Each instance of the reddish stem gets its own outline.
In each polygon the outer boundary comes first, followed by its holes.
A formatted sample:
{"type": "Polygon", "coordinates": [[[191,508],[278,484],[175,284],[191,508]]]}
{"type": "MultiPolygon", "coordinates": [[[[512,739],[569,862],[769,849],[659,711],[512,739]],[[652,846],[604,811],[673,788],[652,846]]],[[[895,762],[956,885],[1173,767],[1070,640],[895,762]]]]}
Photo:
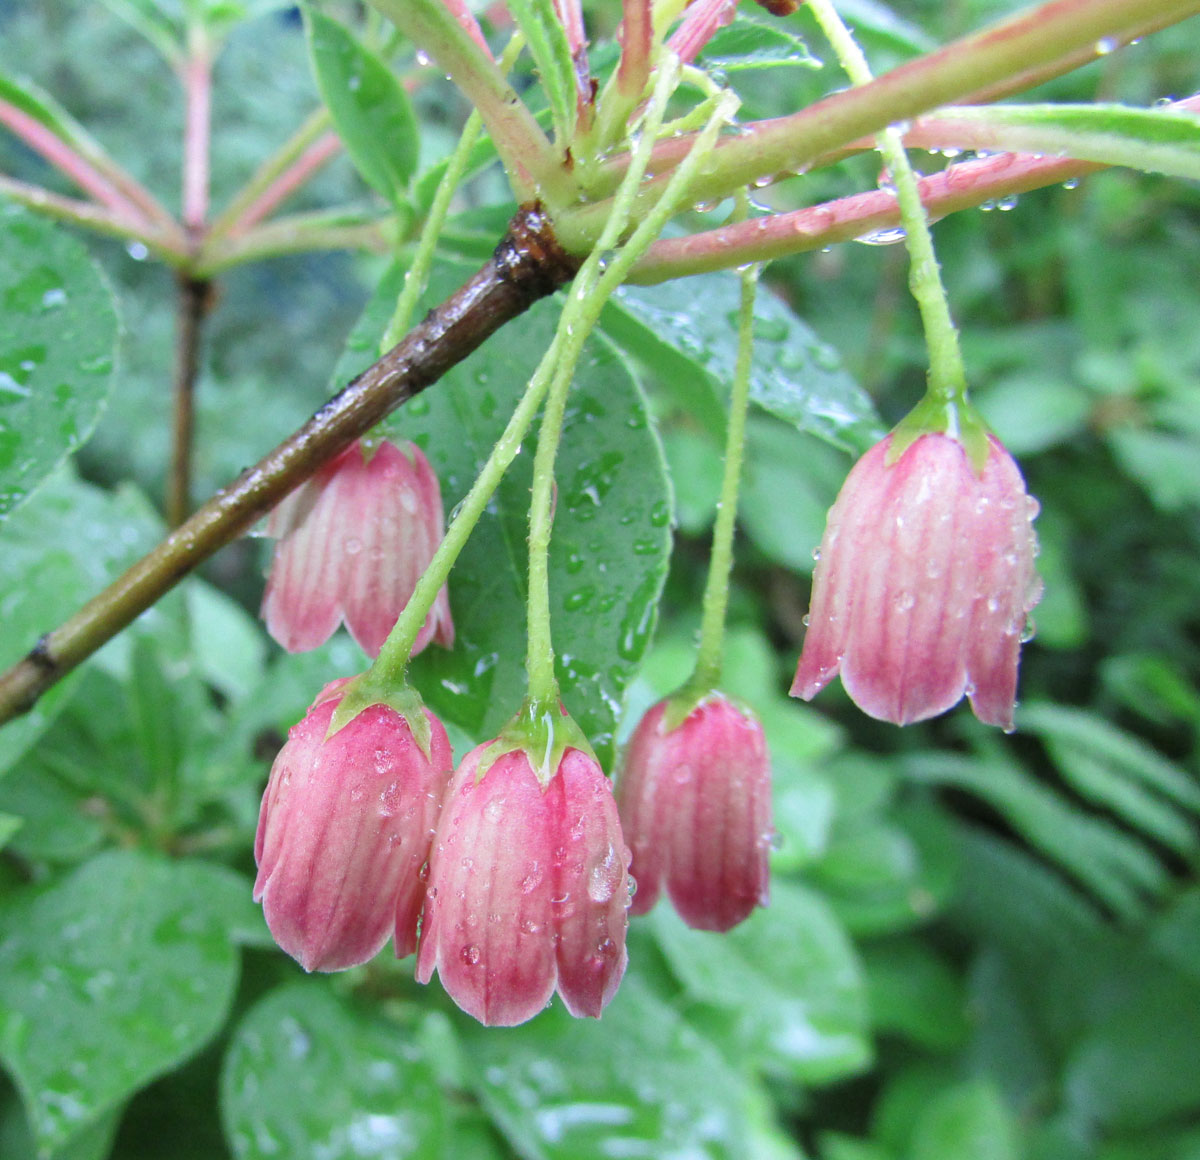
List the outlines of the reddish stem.
{"type": "Polygon", "coordinates": [[[718,29],[732,22],[736,9],[736,0],[696,0],[687,10],[682,22],[668,41],[668,48],[677,54],[684,63],[690,63],[718,29]]]}
{"type": "Polygon", "coordinates": [[[623,0],[623,19],[618,31],[621,53],[617,76],[617,89],[626,100],[636,100],[640,98],[645,88],[649,75],[653,28],[652,10],[650,0],[623,0]]]}
{"type": "Polygon", "coordinates": [[[276,177],[238,216],[227,231],[230,235],[239,234],[256,225],[270,214],[303,185],[321,168],[340,151],[342,144],[340,139],[333,131],[324,134],[310,146],[289,166],[276,177]]]}
{"type": "MultiPolygon", "coordinates": [[[[721,228],[655,243],[631,273],[630,282],[652,284],[683,276],[717,270],[824,248],[834,243],[861,238],[898,225],[901,219],[894,192],[880,188],[796,211],[748,220],[721,228]]],[[[932,219],[1039,188],[1067,181],[1105,169],[1106,165],[1030,154],[1004,153],[989,158],[955,164],[919,182],[922,200],[932,219]]]]}
{"type": "Polygon", "coordinates": [[[104,175],[69,144],[36,119],[10,103],[0,100],[0,123],[6,126],[27,145],[66,175],[97,202],[111,210],[134,229],[148,228],[150,224],[141,208],[125,195],[104,175]]]}
{"type": "Polygon", "coordinates": [[[485,52],[491,57],[491,51],[484,37],[481,29],[474,15],[464,0],[443,0],[446,8],[454,17],[459,24],[485,52]]]}
{"type": "Polygon", "coordinates": [[[182,78],[185,96],[185,119],[183,149],[182,213],[184,227],[193,235],[199,235],[204,229],[208,214],[212,60],[208,47],[197,39],[184,62],[182,78]]]}

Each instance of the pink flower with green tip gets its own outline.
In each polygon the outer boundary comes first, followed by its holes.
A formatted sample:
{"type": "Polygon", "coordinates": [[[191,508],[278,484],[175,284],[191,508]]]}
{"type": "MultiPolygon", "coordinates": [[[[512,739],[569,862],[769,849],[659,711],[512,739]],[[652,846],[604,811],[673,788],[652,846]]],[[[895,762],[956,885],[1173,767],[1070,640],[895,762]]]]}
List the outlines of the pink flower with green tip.
{"type": "Polygon", "coordinates": [[[701,699],[682,721],[672,727],[669,718],[673,698],[658,703],[646,713],[630,740],[617,790],[620,816],[632,850],[631,872],[637,884],[631,913],[646,914],[664,891],[689,927],[715,931],[727,931],[768,901],[771,824],[771,782],[769,757],[760,723],[721,694],[713,692],[701,699]]]}
{"type": "Polygon", "coordinates": [[[848,694],[867,715],[904,725],[945,712],[966,695],[980,721],[1012,729],[1019,656],[1029,614],[1042,594],[1034,566],[1037,544],[1032,525],[1039,504],[1027,494],[1019,468],[998,440],[987,435],[981,472],[975,468],[963,443],[948,433],[923,433],[890,462],[893,433],[870,450],[852,469],[828,517],[815,571],[807,633],[791,694],[809,700],[839,673],[848,694]]]}
{"type": "Polygon", "coordinates": [[[426,711],[430,733],[428,754],[421,749],[404,717],[386,704],[370,705],[330,737],[326,735],[348,678],[328,685],[296,726],[274,762],[264,794],[255,844],[258,873],[254,888],[254,901],[261,901],[268,926],[279,945],[308,971],[337,971],[367,962],[393,934],[398,958],[416,950],[417,924],[426,889],[421,872],[429,857],[433,832],[453,763],[449,741],[438,719],[426,711]]]}
{"type": "Polygon", "coordinates": [[[629,859],[610,785],[593,756],[568,746],[543,785],[524,748],[500,754],[479,777],[480,760],[492,746],[483,744],[464,758],[449,788],[435,838],[418,953],[417,980],[424,983],[437,971],[445,989],[460,1007],[486,1025],[519,1025],[544,1009],[556,988],[572,1015],[597,1017],[614,995],[625,970],[629,859]]]}
{"type": "MultiPolygon", "coordinates": [[[[270,634],[289,652],[307,651],[325,643],[343,619],[352,636],[369,655],[376,657],[444,535],[443,508],[437,476],[419,448],[409,443],[405,451],[385,440],[373,448],[356,441],[278,505],[269,518],[267,532],[278,540],[261,611],[270,634]]],[[[455,638],[446,587],[442,588],[416,639],[413,656],[431,640],[450,648],[455,638]]]]}

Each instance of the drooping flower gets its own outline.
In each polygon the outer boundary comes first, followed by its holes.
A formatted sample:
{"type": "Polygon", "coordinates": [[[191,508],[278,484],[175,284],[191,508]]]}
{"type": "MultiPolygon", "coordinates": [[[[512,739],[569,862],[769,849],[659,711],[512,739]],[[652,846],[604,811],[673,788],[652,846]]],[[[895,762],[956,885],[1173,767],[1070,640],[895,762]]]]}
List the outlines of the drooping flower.
{"type": "Polygon", "coordinates": [[[631,913],[646,914],[664,891],[689,927],[724,932],[746,919],[755,907],[768,903],[768,862],[771,833],[771,784],[768,752],[760,723],[720,693],[707,694],[673,729],[669,720],[670,698],[648,710],[631,738],[616,793],[623,828],[632,850],[631,872],[637,884],[631,913]]]}
{"type": "Polygon", "coordinates": [[[947,433],[923,433],[889,463],[890,434],[853,467],[829,515],[814,576],[809,625],[791,694],[809,700],[839,672],[848,694],[868,715],[902,725],[943,713],[966,693],[980,721],[1012,728],[1020,647],[1030,611],[1041,595],[1041,584],[1033,568],[1037,547],[1032,522],[1038,511],[1011,456],[997,439],[988,435],[982,473],[976,471],[962,442],[947,433]]]}
{"type": "Polygon", "coordinates": [[[262,803],[254,851],[259,870],[253,891],[276,942],[308,971],[335,971],[358,965],[373,957],[394,932],[397,957],[416,950],[417,924],[426,889],[420,872],[427,862],[443,793],[453,768],[452,752],[443,726],[425,710],[430,730],[428,757],[402,715],[388,705],[373,704],[328,738],[327,732],[348,678],[328,684],[296,726],[274,762],[262,803]]]}
{"type": "Polygon", "coordinates": [[[615,993],[625,969],[629,857],[609,782],[592,756],[568,747],[543,787],[524,748],[503,753],[479,776],[480,758],[491,746],[481,745],[465,757],[448,789],[434,844],[418,953],[417,980],[426,984],[436,969],[447,992],[462,1009],[488,1025],[516,1025],[539,1013],[557,988],[572,1015],[597,1017],[615,993]]]}
{"type": "MultiPolygon", "coordinates": [[[[278,539],[261,610],[269,633],[289,652],[307,651],[325,643],[343,618],[352,636],[369,655],[376,657],[444,535],[443,509],[437,475],[420,449],[410,443],[404,451],[387,440],[370,449],[357,441],[327,464],[276,507],[268,519],[267,534],[278,539]]],[[[443,587],[415,641],[414,656],[432,639],[449,648],[455,639],[447,591],[443,587]]]]}

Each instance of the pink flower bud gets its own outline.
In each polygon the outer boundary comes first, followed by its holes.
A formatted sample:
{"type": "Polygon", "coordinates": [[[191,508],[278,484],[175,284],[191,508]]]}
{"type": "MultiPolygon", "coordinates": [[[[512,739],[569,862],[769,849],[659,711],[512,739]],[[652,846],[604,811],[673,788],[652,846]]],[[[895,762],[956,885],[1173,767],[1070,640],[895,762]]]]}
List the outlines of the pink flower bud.
{"type": "Polygon", "coordinates": [[[768,859],[771,834],[771,787],[769,758],[760,724],[716,692],[704,699],[675,729],[666,730],[663,719],[670,700],[660,702],[646,713],[631,738],[617,792],[620,816],[632,850],[631,872],[637,885],[631,912],[643,915],[655,904],[664,886],[677,912],[690,927],[725,932],[768,901],[768,859]]]}
{"type": "Polygon", "coordinates": [[[997,439],[990,437],[984,471],[977,475],[961,442],[946,434],[928,432],[913,442],[893,464],[886,461],[892,435],[874,447],[853,467],[830,513],[815,572],[809,625],[791,694],[809,700],[840,671],[846,691],[864,713],[902,725],[945,712],[966,693],[979,720],[1011,729],[1020,646],[1030,611],[1041,596],[1041,583],[1034,571],[1036,501],[1027,495],[1018,467],[997,439]]]}
{"type": "Polygon", "coordinates": [[[592,757],[569,747],[543,790],[524,749],[504,753],[478,778],[482,745],[466,756],[450,785],[436,835],[421,931],[416,978],[426,984],[436,969],[447,992],[461,1008],[487,1025],[515,1025],[530,1019],[547,1004],[556,987],[572,1015],[597,1017],[616,992],[627,962],[625,943],[629,897],[628,856],[609,782],[592,757]]]}
{"type": "Polygon", "coordinates": [[[296,727],[274,762],[263,799],[255,845],[258,870],[253,899],[262,902],[267,923],[278,944],[308,971],[335,971],[359,965],[375,955],[394,931],[397,957],[416,950],[417,923],[425,892],[421,871],[428,859],[442,796],[454,765],[444,727],[426,711],[431,731],[429,758],[422,752],[403,716],[384,704],[371,705],[328,739],[326,735],[345,679],[327,685],[296,727]]]}
{"type": "MultiPolygon", "coordinates": [[[[376,657],[444,535],[443,509],[437,476],[419,448],[409,443],[407,453],[385,440],[370,453],[357,441],[274,508],[266,532],[278,539],[261,611],[270,634],[289,652],[307,651],[327,641],[343,618],[352,636],[369,655],[376,657]]],[[[447,592],[443,586],[415,641],[414,656],[432,639],[449,648],[455,639],[447,592]]]]}

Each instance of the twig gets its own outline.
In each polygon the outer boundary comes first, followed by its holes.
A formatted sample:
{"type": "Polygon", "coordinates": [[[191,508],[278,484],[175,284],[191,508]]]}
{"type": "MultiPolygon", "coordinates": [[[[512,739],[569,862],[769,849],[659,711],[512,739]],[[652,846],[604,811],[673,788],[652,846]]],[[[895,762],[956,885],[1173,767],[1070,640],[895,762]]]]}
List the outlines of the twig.
{"type": "Polygon", "coordinates": [[[406,338],[326,404],[305,425],[208,502],[145,557],[58,628],[45,635],[23,659],[0,676],[0,724],[28,710],[46,689],[69,672],[213,553],[243,532],[321,465],[367,431],[386,414],[429,385],[473,351],[498,328],[572,278],[578,262],[559,247],[549,221],[537,204],[520,210],[490,260],[463,287],[432,312],[406,338]]]}
{"type": "Polygon", "coordinates": [[[169,526],[177,527],[185,521],[191,508],[191,485],[194,425],[194,397],[199,365],[199,355],[203,322],[211,306],[212,286],[208,280],[180,274],[177,280],[177,327],[173,389],[172,455],[166,502],[166,513],[169,526]]]}

